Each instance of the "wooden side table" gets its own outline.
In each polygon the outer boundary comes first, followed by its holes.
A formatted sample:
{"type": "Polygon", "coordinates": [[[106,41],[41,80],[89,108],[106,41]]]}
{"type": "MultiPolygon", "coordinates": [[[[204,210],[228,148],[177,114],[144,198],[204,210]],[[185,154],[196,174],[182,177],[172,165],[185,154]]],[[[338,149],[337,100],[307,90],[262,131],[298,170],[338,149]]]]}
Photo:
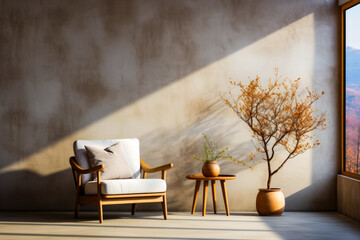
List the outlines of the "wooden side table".
{"type": "Polygon", "coordinates": [[[226,211],[226,215],[229,216],[230,215],[229,210],[225,181],[234,179],[237,177],[234,175],[220,175],[217,177],[204,177],[204,176],[200,174],[198,175],[187,175],[186,178],[192,180],[196,180],[195,187],[193,202],[191,214],[194,214],[197,200],[200,186],[202,180],[204,182],[203,199],[203,203],[202,216],[205,216],[206,212],[207,193],[208,187],[208,182],[211,181],[212,189],[213,206],[215,215],[217,213],[216,204],[216,191],[215,182],[216,180],[220,180],[222,191],[225,207],[226,211]]]}

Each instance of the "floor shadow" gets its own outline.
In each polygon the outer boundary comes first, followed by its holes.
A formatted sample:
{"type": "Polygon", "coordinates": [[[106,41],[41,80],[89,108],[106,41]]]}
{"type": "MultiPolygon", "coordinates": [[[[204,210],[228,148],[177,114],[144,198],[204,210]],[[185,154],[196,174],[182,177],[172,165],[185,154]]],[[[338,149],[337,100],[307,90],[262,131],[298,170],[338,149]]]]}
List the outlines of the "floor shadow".
{"type": "MultiPolygon", "coordinates": [[[[115,227],[120,227],[118,226],[98,224],[97,212],[80,212],[78,219],[75,219],[73,212],[28,212],[2,212],[0,219],[0,225],[30,225],[28,226],[35,225],[63,226],[84,227],[88,226],[91,227],[102,227],[106,228],[115,227]],[[82,223],[80,224],[71,224],[74,223],[82,223]]],[[[104,212],[104,220],[119,219],[128,220],[133,219],[137,219],[153,221],[163,221],[163,216],[161,212],[140,212],[134,215],[129,213],[110,211],[112,212],[104,212]]],[[[181,218],[169,211],[167,221],[173,221],[177,222],[186,221],[199,221],[199,218],[181,218]],[[172,217],[173,214],[177,217],[172,217]]],[[[232,218],[226,219],[221,218],[221,222],[237,223],[246,222],[260,222],[257,220],[240,220],[232,218]]],[[[257,213],[231,213],[231,216],[257,216],[257,213]]],[[[202,218],[201,221],[208,222],[216,222],[220,220],[213,218],[202,218]]],[[[125,221],[121,228],[129,227],[125,221]]],[[[226,214],[218,213],[219,216],[223,216],[226,214]]],[[[208,213],[207,215],[216,215],[214,214],[208,213]]]]}
{"type": "MultiPolygon", "coordinates": [[[[156,239],[168,239],[206,239],[217,239],[220,233],[224,234],[222,239],[233,238],[234,236],[248,238],[260,238],[266,236],[271,238],[292,239],[357,239],[360,233],[359,222],[354,221],[340,214],[328,212],[317,213],[285,212],[283,216],[273,217],[260,217],[253,213],[236,213],[237,215],[227,217],[221,216],[217,218],[212,216],[206,217],[190,217],[184,216],[174,213],[173,217],[169,215],[169,219],[166,221],[150,213],[139,213],[139,216],[129,216],[124,214],[110,213],[108,215],[115,219],[120,217],[124,220],[116,221],[110,221],[99,224],[97,220],[77,221],[69,221],[70,213],[47,213],[35,212],[33,213],[13,213],[5,214],[0,216],[0,236],[4,238],[12,236],[23,237],[30,237],[89,238],[121,238],[130,235],[130,240],[133,236],[134,231],[141,234],[136,238],[148,239],[154,239],[155,236],[141,233],[148,233],[162,234],[162,236],[156,236],[156,239]],[[183,234],[174,237],[174,233],[183,234]],[[138,219],[134,221],[128,221],[134,218],[138,219]],[[197,221],[197,223],[192,224],[192,221],[197,221]],[[90,232],[84,232],[86,228],[90,232]],[[219,221],[224,222],[220,224],[219,221]]],[[[93,213],[84,213],[90,216],[93,213]]]]}
{"type": "MultiPolygon", "coordinates": [[[[77,238],[85,238],[106,239],[140,239],[138,238],[145,239],[159,239],[186,240],[190,238],[172,237],[160,237],[140,236],[142,237],[136,236],[137,237],[125,236],[125,237],[114,235],[115,236],[101,235],[76,235],[77,238]]],[[[53,237],[64,238],[71,238],[75,237],[73,235],[59,234],[34,234],[28,233],[24,234],[18,233],[0,233],[0,235],[7,236],[15,236],[22,237],[20,236],[27,237],[25,236],[30,237],[28,236],[35,237],[49,237],[55,238],[53,237]]],[[[204,238],[192,238],[194,239],[205,240],[209,240],[210,239],[206,237],[204,238]]],[[[225,238],[210,238],[213,240],[218,240],[222,239],[223,240],[225,238]]]]}
{"type": "Polygon", "coordinates": [[[338,213],[303,213],[304,217],[300,216],[303,214],[298,212],[294,213],[285,211],[284,216],[270,217],[261,217],[261,220],[264,222],[283,239],[298,239],[298,236],[302,236],[303,238],[314,239],[350,239],[354,240],[357,239],[360,233],[360,224],[350,219],[345,217],[338,213]],[[297,227],[289,228],[290,224],[297,227]]]}
{"type": "MultiPolygon", "coordinates": [[[[13,212],[2,212],[0,218],[1,224],[5,224],[32,225],[45,225],[68,226],[72,226],[76,227],[87,226],[83,224],[95,224],[95,226],[114,227],[109,225],[99,225],[98,216],[97,211],[79,211],[79,217],[76,219],[73,212],[33,212],[29,211],[17,212],[11,211],[13,212]],[[77,223],[81,223],[81,225],[71,224],[71,222],[77,223]]],[[[139,213],[131,216],[130,210],[128,213],[119,211],[104,211],[104,220],[119,219],[139,219],[152,221],[153,220],[163,220],[162,212],[153,212],[139,213]]]]}
{"type": "MultiPolygon", "coordinates": [[[[94,224],[89,225],[83,224],[58,224],[40,223],[34,224],[36,223],[19,223],[13,222],[15,223],[0,223],[0,226],[7,226],[5,225],[17,226],[21,227],[22,226],[51,226],[68,227],[72,227],[85,228],[83,227],[100,228],[104,229],[108,228],[127,229],[142,230],[153,229],[157,229],[165,231],[177,230],[192,231],[196,230],[197,231],[232,231],[236,232],[236,231],[240,232],[247,231],[249,232],[254,231],[265,231],[267,232],[268,230],[251,229],[235,228],[237,229],[225,228],[218,228],[214,227],[210,228],[205,227],[203,228],[196,227],[192,228],[186,227],[173,227],[151,226],[130,226],[125,224],[123,225],[104,225],[97,223],[96,225],[94,224]]],[[[233,221],[236,222],[238,221],[233,221]]]]}
{"type": "Polygon", "coordinates": [[[258,216],[258,213],[254,212],[243,212],[239,213],[231,213],[232,216],[258,216]]]}

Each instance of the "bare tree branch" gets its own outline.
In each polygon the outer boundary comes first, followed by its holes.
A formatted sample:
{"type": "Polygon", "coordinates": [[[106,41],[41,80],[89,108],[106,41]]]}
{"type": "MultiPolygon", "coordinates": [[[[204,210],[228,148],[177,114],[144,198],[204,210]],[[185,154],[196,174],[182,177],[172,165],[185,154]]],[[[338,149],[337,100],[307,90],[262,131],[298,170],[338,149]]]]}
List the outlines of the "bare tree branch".
{"type": "Polygon", "coordinates": [[[298,93],[300,82],[300,78],[293,81],[287,78],[279,79],[278,71],[276,68],[274,81],[270,78],[266,86],[260,86],[260,76],[250,80],[249,84],[230,82],[234,86],[239,86],[240,92],[235,98],[229,89],[230,98],[226,98],[222,96],[223,101],[236,113],[238,117],[246,123],[252,131],[260,147],[257,151],[264,153],[268,169],[268,176],[267,187],[270,189],[271,177],[281,169],[288,160],[318,145],[318,142],[311,144],[312,138],[311,132],[317,129],[323,130],[326,126],[327,117],[325,113],[316,116],[313,106],[314,102],[318,100],[324,92],[320,95],[315,91],[310,91],[309,88],[304,96],[300,96],[298,93]],[[272,172],[270,163],[272,159],[276,157],[276,148],[282,146],[289,154],[277,169],[272,172]]]}

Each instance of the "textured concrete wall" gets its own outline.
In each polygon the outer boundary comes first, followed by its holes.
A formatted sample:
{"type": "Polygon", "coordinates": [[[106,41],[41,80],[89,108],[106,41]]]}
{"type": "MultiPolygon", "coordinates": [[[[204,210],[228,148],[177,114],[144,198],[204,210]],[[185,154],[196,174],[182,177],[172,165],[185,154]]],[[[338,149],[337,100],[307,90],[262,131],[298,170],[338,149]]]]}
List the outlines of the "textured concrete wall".
{"type": "MultiPolygon", "coordinates": [[[[205,132],[220,146],[228,146],[239,159],[243,159],[253,150],[250,131],[219,99],[219,90],[226,90],[228,78],[246,81],[248,76],[272,76],[274,67],[279,67],[282,75],[293,78],[302,77],[303,85],[328,92],[318,103],[317,107],[328,112],[331,127],[317,135],[322,144],[316,149],[291,160],[273,179],[273,187],[282,187],[287,201],[287,210],[327,210],[336,208],[336,174],[338,170],[339,145],[338,118],[339,81],[338,60],[339,31],[337,1],[266,1],[213,1],[209,0],[187,1],[53,1],[2,0],[0,4],[0,169],[0,210],[72,210],[74,199],[74,185],[67,158],[72,155],[72,142],[77,139],[139,138],[141,142],[141,155],[151,166],[173,162],[175,167],[168,174],[168,203],[170,211],[190,211],[194,182],[185,179],[185,175],[200,172],[201,164],[190,157],[201,152],[201,132],[205,132]]],[[[265,163],[258,161],[254,171],[228,162],[221,162],[222,173],[236,174],[238,179],[228,182],[228,195],[231,210],[254,210],[257,189],[266,185],[265,163]]],[[[140,210],[160,209],[160,204],[139,206],[140,210]]],[[[219,208],[224,209],[219,191],[219,208]]],[[[112,209],[129,209],[123,206],[112,209]]]]}
{"type": "Polygon", "coordinates": [[[360,221],[360,210],[359,206],[360,198],[360,182],[359,180],[344,176],[339,174],[337,177],[337,200],[338,198],[337,207],[338,211],[343,214],[347,216],[357,220],[360,221]]]}

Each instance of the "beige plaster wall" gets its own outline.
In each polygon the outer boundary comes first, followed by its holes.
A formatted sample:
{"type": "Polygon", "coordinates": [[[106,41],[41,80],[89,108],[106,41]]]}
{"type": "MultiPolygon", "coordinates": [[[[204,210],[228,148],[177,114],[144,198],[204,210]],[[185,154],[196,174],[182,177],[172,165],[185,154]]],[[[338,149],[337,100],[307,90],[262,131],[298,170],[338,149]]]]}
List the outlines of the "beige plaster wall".
{"type": "MultiPolygon", "coordinates": [[[[328,112],[330,127],[317,135],[322,144],[318,148],[292,160],[273,178],[273,187],[282,187],[287,201],[287,210],[334,210],[336,206],[336,174],[338,170],[339,143],[338,118],[339,81],[338,60],[339,30],[337,1],[267,1],[214,1],[208,0],[186,1],[33,1],[6,0],[0,2],[0,183],[0,210],[71,210],[74,202],[74,185],[67,158],[72,155],[72,144],[75,139],[139,138],[141,142],[141,155],[151,166],[173,162],[175,167],[168,174],[168,206],[170,211],[190,211],[194,182],[185,179],[185,175],[199,172],[202,164],[190,158],[201,151],[201,132],[205,132],[220,146],[228,146],[239,159],[243,159],[253,150],[250,131],[219,99],[219,90],[226,90],[228,79],[245,80],[250,76],[272,76],[274,67],[279,67],[282,75],[294,78],[301,77],[304,85],[327,93],[318,103],[317,108],[328,112]]],[[[266,186],[265,164],[259,161],[254,171],[228,162],[221,162],[222,173],[236,174],[238,179],[228,182],[228,197],[231,211],[254,211],[257,188],[266,186]]],[[[160,210],[160,204],[139,205],[139,210],[160,210]]],[[[219,209],[224,209],[219,191],[219,209]]],[[[128,206],[106,208],[128,210],[128,206]]]]}

